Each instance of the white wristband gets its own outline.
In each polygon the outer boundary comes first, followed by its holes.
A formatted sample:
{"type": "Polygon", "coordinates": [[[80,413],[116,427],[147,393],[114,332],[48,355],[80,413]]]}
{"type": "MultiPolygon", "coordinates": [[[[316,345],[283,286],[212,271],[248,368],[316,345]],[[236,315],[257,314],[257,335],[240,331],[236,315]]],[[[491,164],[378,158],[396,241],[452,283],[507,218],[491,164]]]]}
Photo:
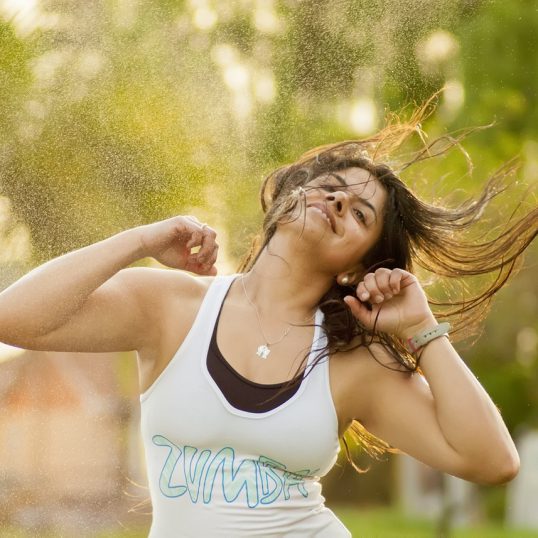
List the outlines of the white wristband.
{"type": "Polygon", "coordinates": [[[433,327],[420,332],[407,340],[408,347],[413,354],[429,342],[433,340],[442,336],[447,335],[451,328],[451,326],[448,322],[444,322],[433,327]]]}

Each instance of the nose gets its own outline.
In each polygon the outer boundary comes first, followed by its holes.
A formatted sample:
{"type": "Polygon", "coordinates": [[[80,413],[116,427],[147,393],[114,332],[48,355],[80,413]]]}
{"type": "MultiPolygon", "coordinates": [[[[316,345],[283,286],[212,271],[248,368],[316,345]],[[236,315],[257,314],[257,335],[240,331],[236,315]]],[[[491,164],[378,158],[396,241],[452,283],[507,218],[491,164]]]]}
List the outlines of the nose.
{"type": "Polygon", "coordinates": [[[336,192],[327,193],[326,198],[325,196],[326,203],[331,205],[334,209],[333,210],[339,215],[341,215],[349,201],[348,194],[342,191],[334,191],[336,192]]]}

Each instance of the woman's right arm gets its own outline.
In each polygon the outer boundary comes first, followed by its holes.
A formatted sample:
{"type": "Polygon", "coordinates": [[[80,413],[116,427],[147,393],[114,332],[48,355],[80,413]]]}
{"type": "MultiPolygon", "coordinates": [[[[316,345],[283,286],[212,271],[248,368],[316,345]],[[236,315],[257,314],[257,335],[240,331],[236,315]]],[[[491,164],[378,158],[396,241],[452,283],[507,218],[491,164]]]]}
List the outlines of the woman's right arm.
{"type": "Polygon", "coordinates": [[[166,265],[200,274],[216,274],[214,265],[218,247],[215,242],[215,232],[192,217],[173,217],[173,218],[127,230],[101,241],[58,257],[34,269],[0,293],[0,341],[17,347],[40,350],[101,352],[137,350],[152,344],[158,336],[158,318],[164,297],[163,282],[174,282],[177,288],[188,293],[196,287],[196,279],[183,272],[143,268],[125,268],[130,264],[149,255],[166,265]],[[190,249],[197,246],[201,247],[197,254],[190,254],[190,249]]]}

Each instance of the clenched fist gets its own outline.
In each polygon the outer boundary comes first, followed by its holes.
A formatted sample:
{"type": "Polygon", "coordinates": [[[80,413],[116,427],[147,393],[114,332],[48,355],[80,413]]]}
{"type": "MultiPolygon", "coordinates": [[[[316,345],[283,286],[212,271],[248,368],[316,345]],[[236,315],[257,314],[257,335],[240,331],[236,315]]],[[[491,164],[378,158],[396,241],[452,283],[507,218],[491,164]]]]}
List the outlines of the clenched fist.
{"type": "Polygon", "coordinates": [[[436,321],[429,307],[426,295],[416,277],[412,274],[402,269],[379,268],[373,273],[367,273],[356,288],[356,296],[346,296],[344,300],[351,310],[353,314],[367,329],[372,330],[375,324],[378,331],[389,333],[405,339],[413,336],[421,329],[435,325],[436,321]]]}
{"type": "Polygon", "coordinates": [[[216,242],[216,232],[206,224],[202,224],[195,216],[176,216],[171,218],[138,227],[142,252],[143,257],[152,257],[166,266],[205,275],[217,275],[215,264],[219,247],[216,242]],[[198,253],[191,253],[191,248],[200,247],[198,253]]]}

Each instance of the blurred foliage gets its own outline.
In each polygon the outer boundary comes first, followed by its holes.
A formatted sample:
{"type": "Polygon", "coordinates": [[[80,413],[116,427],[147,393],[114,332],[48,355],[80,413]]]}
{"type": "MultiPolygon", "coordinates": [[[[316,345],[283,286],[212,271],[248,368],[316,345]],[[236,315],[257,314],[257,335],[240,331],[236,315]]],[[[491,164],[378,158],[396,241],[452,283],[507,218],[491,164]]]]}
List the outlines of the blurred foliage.
{"type": "MultiPolygon", "coordinates": [[[[257,195],[263,175],[315,145],[365,135],[382,125],[385,110],[398,110],[408,103],[419,103],[446,84],[437,112],[424,127],[433,136],[460,128],[497,122],[495,127],[472,136],[464,143],[476,166],[469,176],[465,156],[456,150],[438,160],[409,169],[404,176],[429,200],[467,197],[477,193],[489,173],[515,154],[521,156],[520,182],[493,209],[508,218],[520,199],[524,210],[537,202],[533,192],[538,174],[538,73],[536,69],[538,13],[534,0],[430,2],[426,0],[214,1],[126,0],[64,3],[52,1],[37,3],[34,12],[0,11],[0,194],[10,200],[11,219],[28,227],[32,249],[24,260],[29,267],[129,227],[191,211],[212,209],[206,220],[227,236],[228,255],[237,262],[262,220],[257,195]]],[[[537,253],[534,246],[526,268],[496,303],[479,342],[465,352],[471,366],[498,405],[511,431],[525,424],[538,427],[538,286],[536,276],[537,253]]]]}

